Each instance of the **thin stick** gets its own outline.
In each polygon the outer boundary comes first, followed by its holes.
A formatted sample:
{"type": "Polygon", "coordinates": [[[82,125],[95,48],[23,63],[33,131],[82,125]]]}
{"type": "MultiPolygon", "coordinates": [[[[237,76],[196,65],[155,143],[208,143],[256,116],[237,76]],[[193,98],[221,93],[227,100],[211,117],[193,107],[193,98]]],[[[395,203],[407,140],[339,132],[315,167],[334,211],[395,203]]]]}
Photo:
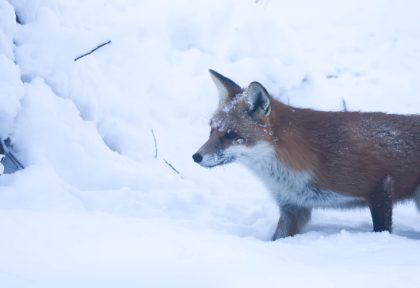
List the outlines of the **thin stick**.
{"type": "Polygon", "coordinates": [[[111,44],[111,40],[108,40],[108,41],[101,44],[95,48],[90,51],[86,53],[81,55],[74,59],[75,62],[82,58],[91,54],[97,50],[101,48],[106,45],[111,44]]]}
{"type": "Polygon", "coordinates": [[[347,112],[348,111],[345,99],[343,97],[342,100],[343,111],[347,112]]]}
{"type": "Polygon", "coordinates": [[[155,160],[158,156],[158,153],[157,142],[154,132],[154,131],[152,128],[151,131],[154,141],[155,152],[154,156],[155,160]]]}
{"type": "Polygon", "coordinates": [[[182,178],[182,176],[180,172],[169,162],[165,159],[163,159],[166,164],[176,173],[182,178]]]}
{"type": "Polygon", "coordinates": [[[24,167],[20,162],[14,155],[9,146],[10,146],[10,139],[5,140],[7,141],[1,141],[0,146],[0,153],[3,152],[2,154],[3,154],[10,159],[10,160],[17,168],[24,169],[24,167]]]}
{"type": "Polygon", "coordinates": [[[9,151],[6,156],[9,156],[10,160],[12,160],[12,161],[18,168],[23,169],[24,169],[24,167],[17,159],[12,152],[9,151]]]}
{"type": "Polygon", "coordinates": [[[330,75],[326,75],[326,78],[329,79],[338,79],[339,78],[338,75],[328,74],[330,75]]]}

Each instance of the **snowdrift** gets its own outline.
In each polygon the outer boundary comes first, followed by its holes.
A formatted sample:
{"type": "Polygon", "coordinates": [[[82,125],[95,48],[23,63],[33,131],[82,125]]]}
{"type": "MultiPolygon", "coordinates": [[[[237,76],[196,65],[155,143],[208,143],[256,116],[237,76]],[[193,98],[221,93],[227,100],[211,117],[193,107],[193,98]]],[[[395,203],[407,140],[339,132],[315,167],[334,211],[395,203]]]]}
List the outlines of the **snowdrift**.
{"type": "Polygon", "coordinates": [[[274,242],[268,241],[273,233],[279,213],[262,184],[246,169],[234,164],[208,171],[193,163],[191,156],[209,135],[208,120],[217,104],[216,90],[206,71],[213,68],[244,86],[254,80],[263,83],[276,99],[296,106],[327,110],[343,110],[343,100],[349,110],[378,111],[409,114],[420,112],[420,38],[418,13],[420,5],[417,1],[294,1],[186,1],[116,1],[0,0],[0,138],[10,138],[15,153],[26,169],[0,176],[0,282],[3,287],[267,287],[299,287],[316,286],[349,287],[372,285],[390,287],[419,287],[420,243],[420,216],[410,202],[395,209],[393,234],[372,232],[368,210],[336,211],[316,211],[304,234],[274,242]],[[76,61],[78,57],[110,39],[111,43],[76,61]]]}

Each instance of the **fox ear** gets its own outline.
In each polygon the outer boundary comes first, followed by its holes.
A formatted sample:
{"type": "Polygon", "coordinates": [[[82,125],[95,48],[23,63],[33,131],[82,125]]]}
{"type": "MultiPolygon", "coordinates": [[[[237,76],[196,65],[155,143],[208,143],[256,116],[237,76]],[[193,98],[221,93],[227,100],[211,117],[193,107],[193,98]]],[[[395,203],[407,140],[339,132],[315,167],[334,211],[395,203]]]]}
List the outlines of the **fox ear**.
{"type": "Polygon", "coordinates": [[[250,113],[252,114],[257,113],[261,116],[267,116],[271,113],[270,99],[269,95],[267,91],[260,83],[256,82],[252,82],[244,91],[243,96],[246,100],[249,105],[250,113]]]}
{"type": "Polygon", "coordinates": [[[216,86],[219,94],[219,99],[220,103],[223,103],[230,98],[238,94],[242,91],[241,87],[236,84],[236,83],[215,71],[211,69],[209,69],[210,74],[212,79],[216,86]]]}

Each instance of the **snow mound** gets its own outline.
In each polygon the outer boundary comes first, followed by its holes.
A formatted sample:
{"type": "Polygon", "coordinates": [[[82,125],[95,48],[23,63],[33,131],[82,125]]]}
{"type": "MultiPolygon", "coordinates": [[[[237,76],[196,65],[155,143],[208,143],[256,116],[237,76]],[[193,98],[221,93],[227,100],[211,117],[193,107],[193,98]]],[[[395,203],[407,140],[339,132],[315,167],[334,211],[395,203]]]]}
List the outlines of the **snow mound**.
{"type": "Polygon", "coordinates": [[[343,99],[349,110],[419,113],[420,65],[419,1],[392,3],[388,1],[244,1],[134,1],[0,0],[0,138],[10,138],[14,151],[26,169],[0,176],[0,281],[6,287],[150,287],[181,286],[185,287],[326,286],[350,287],[372,285],[419,287],[417,273],[420,262],[420,217],[412,203],[401,205],[394,210],[394,234],[372,233],[369,211],[316,211],[304,234],[273,243],[269,241],[280,213],[263,186],[250,172],[235,164],[210,170],[204,169],[193,163],[191,156],[209,136],[208,121],[218,101],[216,90],[207,72],[210,67],[246,87],[251,81],[259,81],[279,100],[296,106],[328,110],[343,110],[343,99]],[[110,40],[109,44],[78,60],[73,59],[110,40]]]}

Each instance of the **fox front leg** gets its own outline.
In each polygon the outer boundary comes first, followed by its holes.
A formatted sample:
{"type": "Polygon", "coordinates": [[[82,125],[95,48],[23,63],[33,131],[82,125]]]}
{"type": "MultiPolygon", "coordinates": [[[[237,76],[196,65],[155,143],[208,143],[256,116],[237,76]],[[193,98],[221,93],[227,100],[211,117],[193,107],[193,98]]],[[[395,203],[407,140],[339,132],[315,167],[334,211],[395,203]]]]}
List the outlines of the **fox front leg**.
{"type": "Polygon", "coordinates": [[[295,235],[299,233],[303,227],[307,224],[311,217],[311,208],[302,207],[294,205],[287,204],[280,207],[280,217],[274,234],[272,240],[274,241],[280,238],[282,238],[295,235]]]}

